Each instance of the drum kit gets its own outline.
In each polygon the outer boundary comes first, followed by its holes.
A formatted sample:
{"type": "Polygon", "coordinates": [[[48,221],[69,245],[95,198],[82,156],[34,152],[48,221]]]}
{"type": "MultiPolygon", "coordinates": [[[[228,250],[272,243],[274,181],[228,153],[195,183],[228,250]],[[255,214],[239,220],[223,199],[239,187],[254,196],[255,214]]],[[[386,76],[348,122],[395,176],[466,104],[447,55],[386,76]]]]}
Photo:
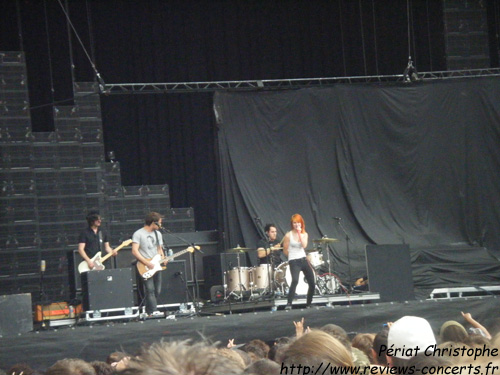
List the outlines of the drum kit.
{"type": "MultiPolygon", "coordinates": [[[[234,299],[243,301],[244,296],[250,299],[263,297],[268,295],[283,296],[287,294],[292,280],[288,262],[283,262],[273,268],[270,264],[264,264],[254,267],[241,267],[240,255],[254,249],[242,247],[238,246],[228,250],[228,252],[237,254],[237,267],[227,270],[224,274],[224,281],[225,299],[234,299]]],[[[321,245],[312,250],[306,250],[308,260],[314,270],[316,277],[316,293],[320,295],[329,295],[339,293],[342,286],[336,276],[329,271],[330,267],[329,259],[325,262],[323,258],[321,246],[338,241],[339,240],[325,237],[312,242],[321,245]]],[[[302,272],[296,290],[297,295],[303,295],[307,294],[308,284],[302,272]]]]}

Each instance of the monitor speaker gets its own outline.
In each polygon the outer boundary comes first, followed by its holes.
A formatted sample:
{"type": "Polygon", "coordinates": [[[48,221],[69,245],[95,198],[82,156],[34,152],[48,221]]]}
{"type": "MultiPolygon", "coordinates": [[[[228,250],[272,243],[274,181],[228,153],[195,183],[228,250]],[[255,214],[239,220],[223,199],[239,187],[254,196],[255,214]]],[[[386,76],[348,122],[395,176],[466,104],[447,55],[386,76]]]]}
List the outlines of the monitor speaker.
{"type": "Polygon", "coordinates": [[[166,270],[162,271],[162,290],[157,300],[158,305],[164,305],[185,303],[188,302],[186,275],[186,263],[183,259],[178,261],[172,261],[168,262],[166,270]]]}
{"type": "Polygon", "coordinates": [[[90,271],[82,274],[82,282],[83,304],[85,311],[130,307],[134,306],[134,302],[132,278],[132,273],[130,268],[125,268],[121,269],[107,269],[100,271],[90,271]]]}
{"type": "Polygon", "coordinates": [[[409,245],[400,244],[394,245],[367,245],[365,249],[366,255],[369,288],[371,292],[379,292],[381,301],[386,302],[396,301],[401,302],[415,299],[410,256],[409,245]]]}
{"type": "Polygon", "coordinates": [[[22,294],[4,295],[0,296],[0,337],[16,336],[23,333],[29,332],[33,330],[32,299],[29,293],[22,294]]]}

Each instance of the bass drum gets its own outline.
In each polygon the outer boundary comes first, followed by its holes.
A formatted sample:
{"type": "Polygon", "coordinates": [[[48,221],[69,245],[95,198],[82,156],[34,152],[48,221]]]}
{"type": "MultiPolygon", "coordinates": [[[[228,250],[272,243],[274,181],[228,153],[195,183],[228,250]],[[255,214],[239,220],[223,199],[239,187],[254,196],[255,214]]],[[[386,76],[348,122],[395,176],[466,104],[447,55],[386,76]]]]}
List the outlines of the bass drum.
{"type": "MultiPolygon", "coordinates": [[[[290,270],[288,262],[283,262],[276,268],[275,273],[275,280],[280,286],[284,292],[288,293],[289,286],[291,285],[292,279],[290,270]]],[[[299,277],[299,281],[296,290],[296,295],[306,295],[308,291],[308,284],[304,276],[303,272],[300,272],[299,277]]]]}

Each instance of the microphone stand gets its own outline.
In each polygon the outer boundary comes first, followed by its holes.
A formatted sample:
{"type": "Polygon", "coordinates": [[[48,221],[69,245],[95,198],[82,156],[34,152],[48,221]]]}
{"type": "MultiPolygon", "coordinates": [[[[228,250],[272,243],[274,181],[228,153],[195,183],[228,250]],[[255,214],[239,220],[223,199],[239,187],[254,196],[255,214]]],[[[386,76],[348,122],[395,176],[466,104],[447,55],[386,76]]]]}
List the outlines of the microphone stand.
{"type": "MultiPolygon", "coordinates": [[[[272,298],[275,298],[274,288],[274,284],[272,278],[273,267],[272,258],[272,250],[270,250],[268,255],[266,254],[267,264],[268,283],[267,290],[271,294],[272,298]]],[[[268,246],[264,248],[267,253],[267,249],[271,249],[271,241],[265,232],[265,230],[262,226],[262,222],[259,217],[254,218],[256,225],[259,230],[261,239],[268,246]]],[[[260,258],[258,258],[259,264],[260,266],[260,258]]]]}
{"type": "MultiPolygon", "coordinates": [[[[195,300],[188,287],[187,282],[183,276],[183,272],[181,271],[179,272],[175,272],[177,273],[173,275],[176,277],[179,277],[181,280],[185,285],[186,299],[186,305],[189,298],[192,302],[195,309],[195,315],[200,316],[196,307],[195,300]]],[[[190,316],[192,315],[191,313],[190,316]]]]}
{"type": "Polygon", "coordinates": [[[352,278],[351,269],[350,252],[349,241],[353,242],[352,241],[349,236],[347,232],[341,222],[341,218],[334,218],[334,219],[337,223],[341,229],[345,236],[346,244],[346,248],[348,264],[348,268],[349,286],[349,290],[351,293],[352,289],[352,278]]]}
{"type": "MultiPolygon", "coordinates": [[[[197,247],[194,243],[190,243],[180,236],[163,227],[160,227],[160,230],[162,233],[165,232],[173,236],[178,239],[182,242],[194,248],[194,250],[191,255],[192,256],[193,276],[194,283],[195,285],[193,290],[193,294],[187,293],[192,298],[192,302],[195,309],[195,313],[197,316],[201,316],[199,309],[198,301],[199,291],[199,286],[198,279],[196,273],[197,272],[196,265],[195,252],[197,247]]],[[[180,279],[186,283],[186,288],[188,288],[186,280],[183,278],[180,279]]],[[[202,253],[204,253],[201,250],[197,250],[202,253]]]]}
{"type": "Polygon", "coordinates": [[[46,301],[46,297],[44,287],[44,281],[45,265],[45,261],[43,260],[41,261],[40,272],[40,289],[39,296],[41,311],[41,316],[42,324],[41,326],[44,330],[46,327],[46,323],[44,314],[44,310],[45,306],[44,305],[46,301]]]}

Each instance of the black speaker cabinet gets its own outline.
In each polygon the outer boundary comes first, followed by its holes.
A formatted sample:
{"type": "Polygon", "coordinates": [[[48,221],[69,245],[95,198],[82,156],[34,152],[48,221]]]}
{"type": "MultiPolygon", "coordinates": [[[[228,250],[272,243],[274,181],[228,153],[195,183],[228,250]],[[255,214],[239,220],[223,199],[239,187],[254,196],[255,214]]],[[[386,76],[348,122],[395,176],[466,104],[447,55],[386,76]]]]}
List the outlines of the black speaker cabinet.
{"type": "Polygon", "coordinates": [[[135,257],[132,254],[131,249],[127,248],[126,249],[122,249],[115,258],[116,264],[116,268],[126,268],[131,269],[132,267],[132,271],[133,283],[134,287],[137,287],[137,272],[135,272],[136,265],[137,261],[135,257]]]}
{"type": "Polygon", "coordinates": [[[33,330],[33,326],[32,303],[31,294],[25,293],[26,294],[0,295],[0,337],[15,336],[19,334],[29,332],[33,330]]]}
{"type": "Polygon", "coordinates": [[[187,284],[186,279],[186,262],[182,259],[177,261],[170,261],[167,265],[167,269],[162,272],[162,290],[157,300],[158,305],[164,305],[185,303],[188,302],[186,288],[187,284]]]}
{"type": "Polygon", "coordinates": [[[134,302],[132,278],[132,273],[130,268],[125,268],[121,269],[107,269],[100,271],[91,271],[82,274],[82,281],[83,303],[85,311],[130,307],[134,306],[134,302]]]}
{"type": "Polygon", "coordinates": [[[220,253],[218,254],[208,255],[203,257],[203,266],[205,287],[209,288],[214,285],[224,285],[224,272],[232,269],[238,267],[238,263],[242,267],[247,267],[247,253],[220,253]]]}
{"type": "MultiPolygon", "coordinates": [[[[82,290],[82,285],[81,276],[78,271],[78,266],[83,260],[78,251],[79,250],[72,250],[67,252],[68,266],[68,274],[71,298],[75,298],[77,293],[80,293],[82,290]]],[[[111,269],[115,268],[115,257],[110,257],[104,264],[107,269],[111,269]]],[[[119,252],[117,257],[120,256],[121,252],[119,252]]]]}
{"type": "Polygon", "coordinates": [[[365,250],[366,254],[368,280],[370,291],[380,293],[380,299],[384,302],[396,301],[401,302],[415,299],[410,256],[409,245],[399,244],[394,245],[367,245],[365,250]]]}

